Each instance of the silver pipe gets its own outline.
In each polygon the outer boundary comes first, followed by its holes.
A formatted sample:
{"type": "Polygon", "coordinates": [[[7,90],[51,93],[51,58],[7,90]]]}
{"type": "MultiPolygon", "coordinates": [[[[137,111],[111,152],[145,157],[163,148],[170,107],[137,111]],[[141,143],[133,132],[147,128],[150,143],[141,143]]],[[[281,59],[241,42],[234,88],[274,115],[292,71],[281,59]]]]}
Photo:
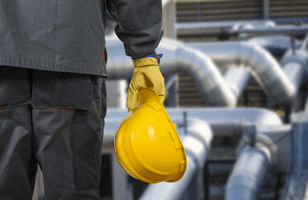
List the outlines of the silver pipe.
{"type": "Polygon", "coordinates": [[[245,130],[247,123],[243,122],[235,122],[237,121],[230,122],[224,121],[226,122],[209,122],[211,129],[215,136],[236,136],[241,137],[245,130]]]}
{"type": "Polygon", "coordinates": [[[177,31],[184,30],[195,30],[208,29],[227,28],[231,28],[236,25],[239,24],[246,24],[259,25],[263,26],[269,23],[273,24],[275,22],[272,20],[265,20],[267,21],[261,20],[232,20],[230,21],[226,21],[220,22],[214,21],[216,22],[193,22],[195,23],[187,22],[180,22],[176,23],[175,27],[177,31]]]}
{"type": "MultiPolygon", "coordinates": [[[[236,103],[236,99],[228,87],[219,71],[215,65],[205,54],[200,51],[187,47],[182,43],[172,40],[164,38],[160,44],[156,51],[164,53],[164,57],[161,59],[160,68],[163,75],[169,75],[182,71],[190,75],[194,80],[201,95],[203,101],[207,103],[210,106],[220,106],[235,107],[236,103]]],[[[114,37],[107,37],[107,49],[109,53],[108,64],[108,78],[113,79],[122,79],[120,78],[128,79],[132,76],[133,70],[132,61],[125,55],[123,45],[119,40],[114,37]]]]}
{"type": "MultiPolygon", "coordinates": [[[[196,117],[209,123],[223,123],[232,122],[260,124],[269,125],[278,125],[283,123],[280,117],[274,112],[270,110],[262,108],[188,108],[183,107],[179,108],[165,108],[172,121],[179,124],[183,123],[183,114],[184,110],[187,114],[187,117],[196,117]]],[[[106,125],[105,129],[109,128],[113,130],[117,130],[117,126],[112,126],[115,123],[119,122],[124,118],[127,113],[127,109],[121,109],[111,108],[107,110],[107,114],[105,120],[106,125]],[[108,125],[109,123],[111,126],[108,125]]]]}
{"type": "Polygon", "coordinates": [[[292,125],[286,125],[282,126],[278,125],[274,126],[258,125],[255,141],[255,147],[250,146],[251,139],[245,133],[237,149],[238,158],[230,177],[228,178],[226,194],[226,200],[232,199],[253,200],[258,198],[258,193],[268,168],[274,168],[276,172],[281,171],[287,172],[290,168],[290,150],[292,125]]]}
{"type": "Polygon", "coordinates": [[[303,80],[304,76],[304,66],[297,62],[289,62],[283,66],[283,70],[288,76],[288,77],[293,84],[297,91],[299,89],[303,80]]]}
{"type": "Polygon", "coordinates": [[[260,34],[286,34],[293,35],[300,34],[304,34],[308,31],[308,27],[307,25],[301,26],[288,25],[284,25],[282,26],[269,27],[265,27],[251,28],[253,29],[248,28],[236,29],[230,30],[230,33],[233,34],[245,33],[260,34]]]}
{"type": "MultiPolygon", "coordinates": [[[[264,36],[256,37],[252,38],[247,41],[248,42],[255,45],[258,45],[271,52],[278,52],[276,51],[283,53],[289,49],[292,48],[293,45],[290,36],[276,35],[274,36],[264,36]]],[[[297,49],[301,47],[302,45],[302,44],[299,40],[295,39],[294,40],[294,47],[297,49]]]]}
{"type": "Polygon", "coordinates": [[[263,18],[267,20],[269,19],[270,15],[270,5],[269,0],[263,0],[263,14],[264,14],[263,18]]]}
{"type": "MultiPolygon", "coordinates": [[[[283,123],[281,119],[275,112],[262,108],[165,108],[172,122],[178,124],[177,129],[180,130],[179,125],[183,124],[183,116],[184,110],[187,114],[187,117],[195,117],[208,123],[209,123],[214,134],[228,134],[242,133],[245,128],[245,124],[252,124],[275,125],[282,125],[283,123]]],[[[128,110],[124,109],[109,108],[106,115],[105,122],[103,142],[102,151],[107,151],[105,150],[113,151],[114,139],[115,134],[120,122],[125,116],[128,110]]]]}
{"type": "Polygon", "coordinates": [[[225,81],[233,92],[235,96],[236,99],[238,99],[247,85],[253,80],[253,77],[249,71],[245,69],[241,68],[229,68],[225,74],[224,77],[225,81]]]}
{"type": "MultiPolygon", "coordinates": [[[[187,171],[184,176],[180,181],[171,184],[165,183],[154,184],[150,185],[141,198],[148,199],[175,199],[180,196],[191,180],[197,169],[202,169],[205,160],[210,150],[210,146],[213,136],[211,129],[207,123],[211,123],[219,130],[223,130],[225,123],[229,127],[237,128],[238,131],[242,129],[241,123],[252,123],[274,125],[282,124],[282,122],[278,115],[269,110],[252,108],[238,108],[234,109],[226,108],[200,109],[180,108],[166,108],[167,112],[173,122],[179,125],[184,121],[180,116],[185,111],[187,112],[188,120],[188,134],[186,135],[180,134],[187,153],[189,163],[187,167],[187,171]],[[190,116],[198,117],[198,119],[190,118],[190,116]],[[233,121],[234,125],[230,125],[233,121]]],[[[109,147],[112,147],[114,135],[121,119],[127,114],[127,110],[115,109],[107,109],[107,116],[105,120],[105,127],[104,142],[110,142],[109,147]]],[[[106,150],[108,143],[103,143],[102,151],[106,150]]]]}
{"type": "Polygon", "coordinates": [[[288,172],[290,168],[291,159],[290,154],[291,145],[291,141],[292,125],[287,124],[289,125],[279,125],[271,126],[263,125],[258,127],[257,129],[258,133],[257,134],[256,143],[258,143],[262,144],[267,147],[270,151],[270,167],[275,169],[278,172],[288,172]]]}
{"type": "Polygon", "coordinates": [[[183,144],[187,155],[187,168],[185,173],[181,180],[174,183],[163,182],[156,184],[150,184],[146,189],[139,200],[173,200],[180,199],[188,186],[191,182],[192,178],[202,169],[206,159],[210,150],[210,144],[212,140],[213,136],[210,128],[208,124],[201,120],[195,118],[190,118],[188,121],[188,134],[182,137],[183,144]]]}
{"type": "MultiPolygon", "coordinates": [[[[270,153],[268,156],[270,159],[270,166],[274,168],[278,173],[278,171],[283,172],[288,172],[290,165],[290,143],[291,145],[290,137],[292,129],[292,125],[267,125],[261,124],[256,127],[257,131],[255,141],[256,145],[261,144],[262,147],[267,147],[270,153]]],[[[238,146],[236,151],[236,155],[240,155],[243,149],[245,149],[250,143],[250,138],[248,134],[244,134],[238,146]]]]}
{"type": "Polygon", "coordinates": [[[246,200],[258,200],[258,192],[261,185],[266,174],[267,169],[269,164],[269,159],[264,151],[258,148],[247,147],[239,157],[227,182],[225,200],[233,200],[237,199],[246,200]]]}
{"type": "Polygon", "coordinates": [[[237,62],[241,62],[248,66],[256,79],[261,86],[266,92],[270,99],[274,102],[278,104],[287,104],[291,103],[296,95],[297,88],[295,87],[281,68],[278,62],[268,52],[258,45],[254,45],[246,42],[225,42],[223,43],[190,43],[189,46],[193,48],[197,48],[206,54],[216,62],[228,62],[232,61],[237,62]]]}

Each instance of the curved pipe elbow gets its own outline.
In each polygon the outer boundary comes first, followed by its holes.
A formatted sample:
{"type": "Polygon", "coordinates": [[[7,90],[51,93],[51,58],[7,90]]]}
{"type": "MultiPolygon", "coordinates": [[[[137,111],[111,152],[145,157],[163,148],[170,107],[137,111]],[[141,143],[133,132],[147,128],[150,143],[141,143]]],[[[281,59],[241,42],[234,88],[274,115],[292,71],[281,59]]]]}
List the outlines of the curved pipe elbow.
{"type": "Polygon", "coordinates": [[[237,99],[233,92],[231,91],[217,67],[216,67],[214,63],[210,58],[200,51],[189,47],[183,46],[177,50],[176,53],[178,59],[177,66],[183,71],[190,75],[194,80],[204,102],[211,106],[236,107],[237,99]]]}
{"type": "Polygon", "coordinates": [[[250,42],[225,42],[223,43],[211,43],[207,44],[201,43],[195,43],[189,44],[190,47],[199,49],[217,62],[223,64],[227,63],[232,62],[238,63],[239,61],[251,69],[251,72],[270,98],[272,102],[279,104],[288,104],[293,101],[296,95],[296,88],[288,76],[284,72],[277,61],[273,57],[270,53],[258,45],[254,44],[250,42]]]}
{"type": "Polygon", "coordinates": [[[270,54],[270,53],[263,49],[262,47],[245,42],[246,43],[241,43],[240,54],[242,55],[241,60],[249,64],[247,65],[251,68],[255,75],[255,76],[259,83],[266,92],[270,99],[274,102],[278,104],[288,104],[292,102],[295,97],[296,93],[296,89],[294,85],[287,76],[282,69],[279,64],[270,54]]]}

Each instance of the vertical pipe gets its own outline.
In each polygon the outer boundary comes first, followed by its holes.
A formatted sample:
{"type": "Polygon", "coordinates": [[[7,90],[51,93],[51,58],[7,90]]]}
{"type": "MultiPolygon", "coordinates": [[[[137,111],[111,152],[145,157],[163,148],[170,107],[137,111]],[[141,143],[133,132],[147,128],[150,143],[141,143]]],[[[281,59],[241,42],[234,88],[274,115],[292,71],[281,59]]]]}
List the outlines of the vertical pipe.
{"type": "Polygon", "coordinates": [[[263,0],[263,13],[264,15],[263,16],[265,20],[268,20],[270,16],[270,7],[269,0],[263,0]]]}

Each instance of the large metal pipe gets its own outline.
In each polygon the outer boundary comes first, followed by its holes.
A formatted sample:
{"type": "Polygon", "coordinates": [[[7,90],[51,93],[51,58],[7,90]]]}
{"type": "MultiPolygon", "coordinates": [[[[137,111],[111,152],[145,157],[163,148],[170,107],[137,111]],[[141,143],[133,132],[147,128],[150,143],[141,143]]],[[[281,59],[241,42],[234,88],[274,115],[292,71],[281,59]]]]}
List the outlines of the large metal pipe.
{"type": "MultiPolygon", "coordinates": [[[[258,144],[262,144],[262,148],[266,146],[269,150],[270,154],[269,153],[270,163],[271,167],[275,168],[276,171],[285,172],[289,171],[290,163],[290,155],[289,157],[290,149],[290,137],[292,129],[292,125],[267,125],[261,124],[256,126],[256,130],[254,142],[258,148],[258,144]]],[[[251,135],[246,132],[243,136],[238,146],[236,151],[236,155],[240,155],[243,149],[250,145],[252,140],[251,135]]],[[[246,127],[251,126],[250,124],[246,127]]]]}
{"type": "Polygon", "coordinates": [[[227,21],[217,22],[218,21],[212,22],[197,22],[193,23],[189,22],[180,22],[176,23],[175,27],[177,31],[186,30],[194,30],[211,29],[215,29],[222,28],[226,29],[234,27],[235,25],[242,24],[248,24],[260,26],[265,26],[268,24],[274,24],[274,21],[272,20],[229,20],[231,21],[227,21]]]}
{"type": "Polygon", "coordinates": [[[247,84],[249,84],[253,79],[253,77],[250,72],[246,69],[238,67],[239,68],[229,68],[226,72],[224,76],[225,81],[233,92],[236,99],[238,99],[240,95],[241,95],[247,84]]]}
{"type": "Polygon", "coordinates": [[[301,34],[305,34],[308,30],[308,26],[306,25],[302,26],[286,25],[282,25],[284,26],[266,27],[259,27],[247,28],[231,29],[230,32],[232,34],[246,33],[261,34],[287,34],[292,35],[301,34]]]}
{"type": "Polygon", "coordinates": [[[162,182],[157,184],[150,184],[146,189],[139,200],[174,200],[179,199],[185,193],[186,189],[191,182],[192,178],[202,169],[206,159],[210,150],[210,144],[212,140],[213,136],[211,129],[207,123],[199,119],[189,118],[188,121],[188,134],[181,137],[187,156],[187,168],[185,173],[181,180],[177,182],[173,183],[162,182]]]}
{"type": "MultiPolygon", "coordinates": [[[[208,123],[209,123],[214,134],[226,132],[232,134],[244,131],[245,127],[245,124],[279,125],[283,125],[282,119],[273,111],[262,108],[165,108],[172,122],[178,124],[177,129],[179,129],[180,125],[183,125],[184,121],[183,113],[186,112],[188,118],[191,117],[195,117],[208,123]]],[[[102,151],[108,149],[113,151],[114,139],[115,134],[121,121],[127,113],[127,109],[121,109],[111,108],[107,110],[107,114],[105,120],[104,135],[102,151]]]]}
{"type": "Polygon", "coordinates": [[[296,39],[293,39],[289,36],[277,35],[273,36],[265,36],[255,37],[246,41],[252,44],[258,45],[269,51],[273,53],[279,53],[283,54],[284,53],[291,48],[293,48],[297,49],[301,47],[302,43],[296,39]],[[295,43],[292,43],[292,39],[294,42],[295,43]]]}
{"type": "Polygon", "coordinates": [[[293,84],[297,91],[300,87],[302,82],[303,82],[304,74],[304,66],[297,62],[289,62],[283,66],[283,70],[288,76],[288,77],[293,84]]]}
{"type": "Polygon", "coordinates": [[[248,42],[226,42],[222,43],[190,43],[189,45],[190,47],[199,49],[206,54],[216,62],[226,62],[235,61],[236,63],[241,62],[248,66],[256,79],[261,86],[266,92],[270,99],[274,102],[278,104],[290,104],[296,96],[297,89],[284,72],[281,68],[278,62],[268,52],[258,45],[252,44],[248,42]]]}
{"type": "Polygon", "coordinates": [[[308,22],[308,19],[305,17],[299,17],[297,18],[288,18],[276,19],[266,20],[262,19],[256,20],[236,20],[222,21],[198,22],[190,23],[192,22],[177,22],[175,26],[176,30],[179,31],[186,31],[184,30],[191,31],[209,29],[228,29],[238,25],[244,25],[244,26],[248,24],[253,26],[266,27],[271,27],[276,24],[290,24],[297,22],[301,23],[304,22],[308,22]]]}
{"type": "MultiPolygon", "coordinates": [[[[161,60],[160,65],[160,69],[163,75],[169,75],[182,71],[190,75],[194,80],[201,95],[203,101],[210,106],[220,106],[235,107],[236,103],[236,98],[225,82],[220,72],[213,62],[202,52],[192,48],[189,48],[182,43],[174,40],[164,39],[163,38],[156,52],[161,52],[165,55],[161,60]]],[[[125,55],[123,45],[115,36],[109,36],[107,39],[107,49],[109,53],[108,66],[107,70],[109,79],[120,79],[122,78],[127,79],[131,78],[133,71],[132,61],[125,55]]]]}
{"type": "Polygon", "coordinates": [[[273,126],[261,125],[257,127],[255,134],[255,138],[253,138],[252,134],[245,134],[242,139],[237,149],[237,155],[238,157],[236,163],[227,183],[226,200],[234,199],[249,200],[258,198],[258,193],[266,173],[269,167],[274,168],[277,172],[281,171],[285,172],[289,171],[291,161],[290,156],[291,133],[292,129],[292,125],[282,125],[273,126]],[[253,147],[251,145],[251,140],[254,140],[253,147]]]}
{"type": "MultiPolygon", "coordinates": [[[[208,124],[212,124],[215,130],[220,131],[226,130],[226,126],[229,131],[231,127],[235,132],[242,129],[245,123],[248,124],[254,123],[258,124],[277,125],[281,125],[282,122],[278,115],[269,110],[252,108],[239,108],[235,109],[225,108],[200,109],[182,108],[166,108],[167,111],[172,121],[178,124],[177,129],[179,130],[180,125],[183,125],[183,119],[180,115],[184,112],[186,112],[188,117],[187,124],[187,135],[184,135],[182,130],[180,135],[187,153],[188,161],[187,171],[182,179],[177,183],[170,184],[164,183],[150,185],[144,194],[142,198],[147,199],[176,199],[184,190],[190,182],[190,181],[197,170],[203,167],[204,162],[210,149],[210,145],[213,135],[211,129],[208,124]],[[197,119],[192,119],[191,116],[199,118],[197,119]]],[[[107,112],[107,116],[105,122],[105,130],[103,147],[102,151],[106,151],[106,148],[111,148],[110,151],[113,151],[114,135],[118,127],[119,123],[127,113],[127,111],[122,109],[109,109],[107,112]]]]}
{"type": "Polygon", "coordinates": [[[269,164],[269,159],[266,152],[259,148],[255,148],[247,147],[241,154],[238,159],[230,176],[226,187],[226,191],[225,200],[258,200],[258,192],[261,185],[266,174],[267,169],[269,164]]]}

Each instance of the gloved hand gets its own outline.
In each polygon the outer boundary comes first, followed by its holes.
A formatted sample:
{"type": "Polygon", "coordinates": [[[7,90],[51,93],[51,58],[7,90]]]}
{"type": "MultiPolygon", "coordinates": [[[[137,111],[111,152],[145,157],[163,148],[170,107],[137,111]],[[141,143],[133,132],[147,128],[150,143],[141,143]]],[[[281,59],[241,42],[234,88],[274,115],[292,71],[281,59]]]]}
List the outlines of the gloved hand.
{"type": "Polygon", "coordinates": [[[157,59],[153,57],[148,57],[136,59],[133,60],[134,66],[134,72],[129,86],[126,105],[128,107],[128,111],[130,111],[134,109],[137,105],[138,95],[139,89],[147,87],[149,87],[155,90],[160,98],[161,102],[163,103],[165,99],[165,90],[164,77],[163,77],[159,68],[159,60],[161,56],[160,54],[157,59]]]}

